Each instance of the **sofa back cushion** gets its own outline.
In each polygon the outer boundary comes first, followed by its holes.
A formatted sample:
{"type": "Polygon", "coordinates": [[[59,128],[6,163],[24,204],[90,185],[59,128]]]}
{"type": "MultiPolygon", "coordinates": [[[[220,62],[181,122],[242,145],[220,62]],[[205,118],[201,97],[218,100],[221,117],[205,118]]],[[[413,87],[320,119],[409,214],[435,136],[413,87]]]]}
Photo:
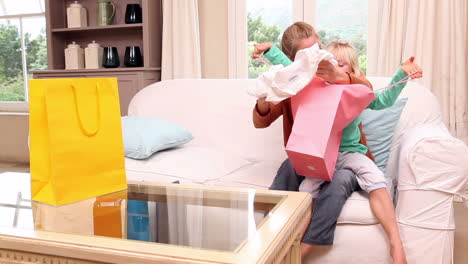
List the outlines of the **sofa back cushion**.
{"type": "MultiPolygon", "coordinates": [[[[401,93],[400,98],[408,97],[408,101],[405,107],[395,130],[394,138],[394,142],[399,140],[402,135],[408,130],[422,124],[442,124],[442,115],[440,106],[436,98],[427,87],[425,87],[415,81],[410,81],[401,93]]],[[[375,89],[386,87],[390,82],[392,78],[385,77],[367,77],[375,89]]]]}
{"type": "Polygon", "coordinates": [[[176,123],[186,128],[193,134],[194,140],[187,145],[208,148],[224,153],[241,157],[248,161],[254,162],[262,160],[278,161],[278,166],[286,157],[283,144],[282,120],[280,118],[267,129],[255,129],[252,120],[252,112],[256,99],[247,94],[246,90],[249,85],[255,85],[255,80],[197,79],[181,79],[155,83],[140,91],[131,101],[128,111],[128,116],[143,116],[154,117],[176,123]]]}
{"type": "MultiPolygon", "coordinates": [[[[128,115],[154,117],[176,123],[188,129],[193,135],[195,139],[188,144],[198,147],[207,148],[237,156],[251,162],[262,161],[282,161],[287,157],[283,147],[282,126],[281,117],[267,129],[255,129],[252,122],[252,111],[256,99],[246,93],[246,88],[255,84],[255,80],[239,79],[180,79],[155,83],[140,91],[132,100],[129,106],[128,115]]],[[[442,117],[437,100],[430,90],[415,82],[411,81],[403,91],[400,97],[409,97],[395,131],[392,145],[396,145],[403,133],[409,129],[422,124],[442,124],[442,117]]],[[[375,89],[386,86],[391,78],[379,77],[368,77],[375,89]]]]}

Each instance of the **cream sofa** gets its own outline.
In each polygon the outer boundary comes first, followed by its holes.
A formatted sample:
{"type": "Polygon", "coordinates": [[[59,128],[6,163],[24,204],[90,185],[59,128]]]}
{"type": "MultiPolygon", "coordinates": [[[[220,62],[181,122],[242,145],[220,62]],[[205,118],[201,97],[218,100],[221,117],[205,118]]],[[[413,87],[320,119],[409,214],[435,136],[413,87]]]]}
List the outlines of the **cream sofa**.
{"type": "MultiPolygon", "coordinates": [[[[267,129],[254,129],[252,122],[252,108],[256,100],[246,93],[246,87],[256,84],[254,80],[172,80],[153,84],[140,91],[130,102],[128,116],[148,116],[168,120],[188,128],[196,139],[183,147],[156,154],[149,159],[141,161],[126,159],[127,179],[133,181],[174,182],[258,188],[268,188],[280,164],[286,157],[282,140],[282,125],[280,119],[267,129]]],[[[443,123],[439,105],[429,90],[411,81],[400,96],[409,98],[394,134],[387,172],[398,180],[396,212],[409,263],[453,263],[454,233],[453,200],[456,195],[465,192],[468,173],[468,148],[464,143],[452,137],[443,123]]],[[[307,259],[305,263],[391,263],[388,244],[383,230],[371,212],[366,195],[356,191],[347,201],[338,220],[334,246],[317,248],[307,259]]],[[[375,87],[384,87],[389,78],[369,78],[375,87]]]]}

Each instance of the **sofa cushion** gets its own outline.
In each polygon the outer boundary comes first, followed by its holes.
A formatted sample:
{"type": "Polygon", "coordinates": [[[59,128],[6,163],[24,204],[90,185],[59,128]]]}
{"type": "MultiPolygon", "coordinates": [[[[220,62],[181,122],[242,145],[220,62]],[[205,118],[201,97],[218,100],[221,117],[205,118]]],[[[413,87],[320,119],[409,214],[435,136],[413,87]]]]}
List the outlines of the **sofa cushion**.
{"type": "MultiPolygon", "coordinates": [[[[182,178],[177,176],[167,175],[161,174],[157,172],[138,170],[131,170],[127,169],[126,173],[127,181],[130,182],[148,182],[169,183],[173,183],[177,182],[181,184],[196,184],[198,183],[190,179],[182,178]]],[[[132,163],[132,159],[126,159],[126,164],[132,163]]]]}
{"type": "Polygon", "coordinates": [[[235,171],[214,181],[209,182],[210,185],[237,186],[252,188],[268,189],[272,183],[275,176],[281,163],[273,161],[261,161],[259,162],[254,162],[250,163],[235,171]]]}
{"type": "Polygon", "coordinates": [[[154,175],[154,181],[160,181],[159,175],[164,175],[172,178],[169,179],[178,179],[185,182],[188,180],[194,183],[203,183],[208,180],[214,180],[230,173],[250,163],[240,157],[224,152],[224,153],[214,148],[206,148],[194,146],[190,143],[183,147],[170,149],[159,152],[146,160],[134,160],[126,158],[126,170],[131,173],[136,172],[141,172],[154,175]]]}
{"type": "Polygon", "coordinates": [[[358,224],[367,225],[378,224],[378,221],[373,214],[371,210],[367,193],[363,191],[358,191],[360,192],[355,192],[349,197],[344,206],[338,218],[337,223],[340,224],[358,224]]]}

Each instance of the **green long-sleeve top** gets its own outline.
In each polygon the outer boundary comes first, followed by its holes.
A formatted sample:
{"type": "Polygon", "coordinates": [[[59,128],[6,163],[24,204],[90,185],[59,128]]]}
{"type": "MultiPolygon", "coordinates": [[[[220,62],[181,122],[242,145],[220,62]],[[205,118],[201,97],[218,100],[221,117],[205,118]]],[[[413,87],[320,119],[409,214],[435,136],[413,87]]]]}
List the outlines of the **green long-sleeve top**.
{"type": "MultiPolygon", "coordinates": [[[[343,152],[348,151],[361,153],[365,155],[368,150],[367,146],[360,143],[361,135],[358,125],[362,122],[360,116],[359,116],[349,124],[343,131],[339,152],[343,152]]],[[[385,109],[393,105],[404,87],[406,86],[406,82],[399,84],[389,90],[381,96],[378,96],[382,91],[377,92],[374,94],[378,97],[371,102],[367,108],[375,110],[385,109]]],[[[280,64],[287,66],[293,62],[279,49],[275,45],[263,54],[274,65],[280,64]]],[[[398,82],[408,75],[399,68],[393,77],[389,85],[392,85],[398,82]]]]}

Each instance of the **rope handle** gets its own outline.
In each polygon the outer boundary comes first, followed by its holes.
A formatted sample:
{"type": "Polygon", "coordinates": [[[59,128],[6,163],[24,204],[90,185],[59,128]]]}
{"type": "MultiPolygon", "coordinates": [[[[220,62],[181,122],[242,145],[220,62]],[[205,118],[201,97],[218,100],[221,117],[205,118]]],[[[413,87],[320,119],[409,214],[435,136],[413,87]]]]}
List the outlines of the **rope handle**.
{"type": "Polygon", "coordinates": [[[380,88],[373,91],[376,92],[387,89],[390,89],[402,83],[408,82],[410,79],[410,75],[409,75],[405,77],[399,81],[391,85],[383,87],[384,88],[380,88]]]}
{"type": "Polygon", "coordinates": [[[78,121],[80,128],[83,133],[84,134],[89,137],[95,136],[99,130],[101,123],[100,95],[99,82],[98,84],[97,82],[95,87],[97,100],[96,99],[97,115],[97,124],[95,129],[91,130],[86,128],[81,117],[78,105],[78,101],[76,87],[72,84],[71,87],[73,92],[75,109],[77,116],[78,121]]]}
{"type": "Polygon", "coordinates": [[[380,93],[377,97],[381,96],[387,92],[392,88],[400,84],[405,83],[409,81],[410,81],[412,75],[419,72],[414,72],[414,73],[407,75],[404,79],[403,77],[400,81],[388,86],[378,89],[374,90],[374,93],[380,91],[384,90],[384,92],[380,93]]]}

